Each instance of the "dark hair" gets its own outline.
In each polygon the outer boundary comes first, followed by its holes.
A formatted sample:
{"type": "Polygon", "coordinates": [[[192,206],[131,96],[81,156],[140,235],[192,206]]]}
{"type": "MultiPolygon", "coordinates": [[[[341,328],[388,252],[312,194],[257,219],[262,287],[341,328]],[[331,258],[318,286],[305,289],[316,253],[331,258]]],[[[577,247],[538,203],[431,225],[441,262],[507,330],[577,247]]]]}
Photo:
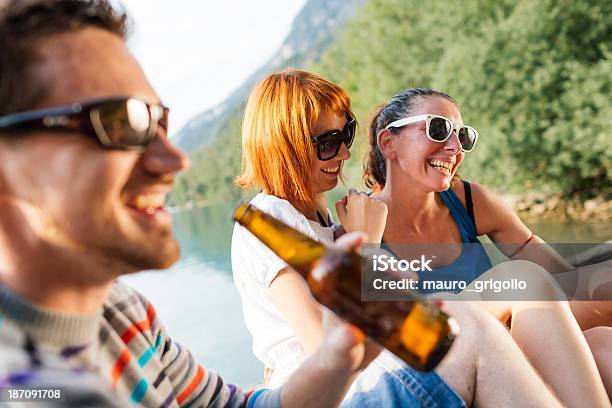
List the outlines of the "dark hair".
{"type": "Polygon", "coordinates": [[[115,8],[106,0],[9,0],[0,2],[0,116],[33,108],[40,99],[44,97],[48,90],[46,85],[36,79],[35,68],[39,58],[39,42],[51,36],[71,32],[90,27],[101,28],[117,35],[125,41],[128,30],[128,16],[122,8],[115,8]]]}
{"type": "MultiPolygon", "coordinates": [[[[377,144],[377,136],[379,132],[392,122],[409,116],[421,98],[430,97],[441,97],[455,103],[454,99],[444,92],[426,88],[412,88],[400,92],[391,98],[387,104],[380,107],[376,110],[370,124],[369,131],[369,136],[370,148],[364,166],[364,182],[368,188],[384,187],[386,180],[386,167],[385,160],[377,144]]],[[[394,133],[399,131],[398,129],[392,128],[388,130],[394,133]]]]}

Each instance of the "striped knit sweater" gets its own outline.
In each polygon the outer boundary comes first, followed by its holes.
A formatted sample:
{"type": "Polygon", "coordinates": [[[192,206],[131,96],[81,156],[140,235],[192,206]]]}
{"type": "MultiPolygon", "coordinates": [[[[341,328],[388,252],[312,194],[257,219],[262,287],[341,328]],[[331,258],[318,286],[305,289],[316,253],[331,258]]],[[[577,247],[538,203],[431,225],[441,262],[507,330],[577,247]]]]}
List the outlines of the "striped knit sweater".
{"type": "Polygon", "coordinates": [[[0,389],[37,385],[56,385],[62,388],[69,404],[87,401],[90,406],[141,406],[154,407],[201,406],[230,407],[247,406],[280,406],[280,392],[264,390],[246,393],[232,384],[225,384],[219,376],[196,362],[188,350],[171,340],[156,315],[154,307],[141,295],[121,282],[116,282],[101,311],[95,315],[85,316],[64,315],[37,307],[0,285],[0,389]]]}

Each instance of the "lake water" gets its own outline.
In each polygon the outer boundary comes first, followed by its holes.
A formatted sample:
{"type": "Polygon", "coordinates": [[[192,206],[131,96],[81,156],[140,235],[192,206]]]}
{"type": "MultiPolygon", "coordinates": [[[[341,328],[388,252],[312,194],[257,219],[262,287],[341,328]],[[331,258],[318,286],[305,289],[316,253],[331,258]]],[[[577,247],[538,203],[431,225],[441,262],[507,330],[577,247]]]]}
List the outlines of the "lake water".
{"type": "MultiPolygon", "coordinates": [[[[225,204],[180,212],[174,215],[174,230],[183,250],[180,262],[167,271],[144,272],[123,279],[142,293],[152,302],[172,338],[190,349],[198,361],[207,368],[219,372],[227,382],[248,386],[261,382],[263,375],[263,366],[254,356],[251,350],[251,337],[244,325],[240,299],[233,282],[230,261],[230,248],[232,229],[230,216],[234,206],[225,204]]],[[[612,228],[609,224],[569,223],[542,222],[528,225],[535,233],[550,242],[601,242],[612,239],[612,228]]]]}
{"type": "Polygon", "coordinates": [[[263,366],[251,352],[251,337],[244,324],[240,299],[232,278],[230,255],[232,224],[230,217],[233,205],[225,205],[182,211],[173,215],[174,231],[182,246],[181,260],[173,267],[166,271],[145,272],[122,279],[142,293],[151,301],[171,337],[190,349],[197,359],[205,368],[214,370],[221,374],[225,381],[250,387],[263,379],[263,366]]]}

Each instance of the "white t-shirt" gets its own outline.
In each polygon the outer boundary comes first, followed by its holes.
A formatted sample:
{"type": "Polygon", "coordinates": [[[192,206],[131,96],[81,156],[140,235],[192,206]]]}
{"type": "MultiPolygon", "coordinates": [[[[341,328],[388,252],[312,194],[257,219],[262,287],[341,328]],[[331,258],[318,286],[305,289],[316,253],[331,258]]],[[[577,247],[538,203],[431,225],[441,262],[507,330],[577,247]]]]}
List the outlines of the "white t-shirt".
{"type": "MultiPolygon", "coordinates": [[[[242,300],[243,312],[246,325],[253,337],[253,352],[267,366],[274,370],[268,384],[270,388],[277,388],[284,384],[289,377],[307,356],[293,330],[272,301],[269,286],[278,273],[288,265],[242,226],[235,223],[232,240],[232,266],[234,279],[242,300]]],[[[251,204],[312,238],[329,246],[334,242],[334,227],[323,227],[317,222],[308,219],[300,213],[287,201],[261,192],[251,200],[251,204]]],[[[404,369],[405,364],[390,352],[384,351],[361,373],[353,383],[345,396],[345,402],[356,392],[370,392],[381,380],[386,373],[404,369]]],[[[382,393],[395,391],[395,387],[382,387],[382,393]]],[[[393,375],[389,381],[399,381],[400,387],[404,386],[403,380],[395,380],[393,375]]],[[[328,211],[329,220],[333,219],[328,211]]]]}
{"type": "MultiPolygon", "coordinates": [[[[253,352],[267,366],[274,370],[269,383],[270,388],[276,388],[282,385],[288,377],[306,357],[306,353],[300,344],[293,330],[272,301],[269,286],[278,273],[288,265],[284,262],[247,230],[236,223],[233,231],[231,257],[234,280],[241,297],[244,317],[246,325],[253,337],[253,352]]],[[[334,227],[323,227],[317,222],[309,220],[292,206],[288,201],[269,194],[260,193],[249,203],[301,232],[329,246],[334,242],[334,227]]]]}

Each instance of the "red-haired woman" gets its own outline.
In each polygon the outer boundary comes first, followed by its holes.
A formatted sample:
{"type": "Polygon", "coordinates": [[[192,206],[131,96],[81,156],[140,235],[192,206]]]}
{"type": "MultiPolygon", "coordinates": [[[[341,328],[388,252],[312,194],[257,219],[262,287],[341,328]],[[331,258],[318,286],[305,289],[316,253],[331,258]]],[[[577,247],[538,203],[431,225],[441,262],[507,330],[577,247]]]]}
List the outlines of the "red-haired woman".
{"type": "MultiPolygon", "coordinates": [[[[293,69],[266,76],[252,91],[247,101],[242,129],[243,173],[236,181],[246,189],[255,188],[261,191],[250,201],[254,205],[315,239],[327,244],[334,242],[336,230],[322,193],[336,186],[355,134],[355,126],[348,96],[341,88],[311,73],[293,69]]],[[[357,377],[345,401],[346,406],[462,406],[475,404],[502,406],[558,406],[557,400],[528,362],[516,344],[504,329],[491,315],[467,302],[450,302],[444,308],[459,321],[461,334],[448,355],[432,373],[416,372],[385,351],[357,377]]],[[[232,264],[235,282],[241,296],[246,324],[254,338],[253,351],[272,373],[268,380],[269,386],[278,387],[321,340],[321,308],[311,295],[303,278],[277,257],[245,229],[236,224],[232,241],[232,264]]],[[[348,228],[367,232],[373,241],[380,240],[387,211],[385,205],[362,194],[351,193],[340,208],[370,216],[361,217],[348,228]]]]}

